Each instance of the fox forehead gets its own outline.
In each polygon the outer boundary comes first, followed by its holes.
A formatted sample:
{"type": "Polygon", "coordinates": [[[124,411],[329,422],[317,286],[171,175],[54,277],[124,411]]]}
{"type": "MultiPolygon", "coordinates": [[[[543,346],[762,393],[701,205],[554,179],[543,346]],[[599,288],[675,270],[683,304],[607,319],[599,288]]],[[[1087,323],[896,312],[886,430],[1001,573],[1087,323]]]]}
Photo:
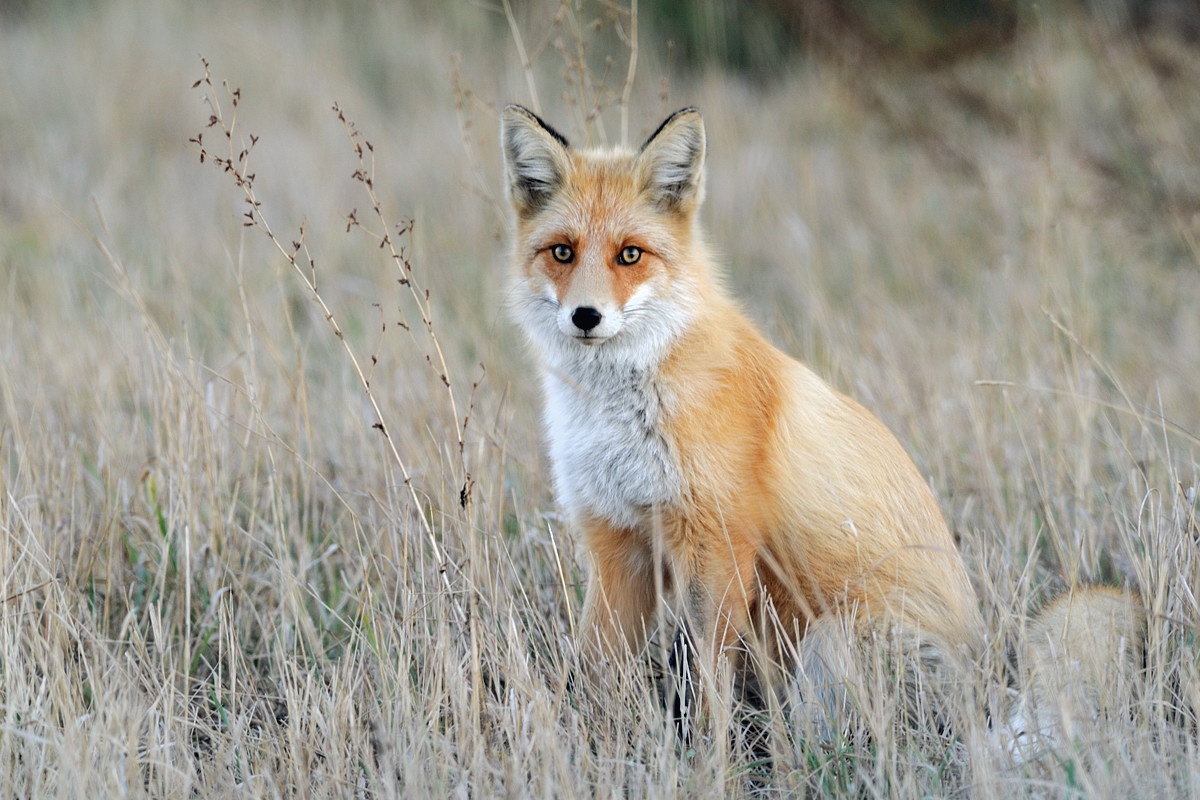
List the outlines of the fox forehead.
{"type": "Polygon", "coordinates": [[[619,247],[632,242],[648,248],[651,242],[662,242],[674,234],[673,227],[654,207],[634,166],[635,152],[623,149],[571,151],[570,168],[562,185],[539,212],[530,218],[517,221],[524,250],[530,255],[565,240],[576,246],[619,247]]]}

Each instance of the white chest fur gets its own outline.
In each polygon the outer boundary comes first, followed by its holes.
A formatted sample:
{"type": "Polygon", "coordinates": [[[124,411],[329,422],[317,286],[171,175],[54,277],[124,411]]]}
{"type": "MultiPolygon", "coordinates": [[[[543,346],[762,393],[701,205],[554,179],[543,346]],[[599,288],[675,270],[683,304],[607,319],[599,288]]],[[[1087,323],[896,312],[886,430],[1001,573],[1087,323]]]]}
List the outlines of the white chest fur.
{"type": "Polygon", "coordinates": [[[559,502],[572,516],[593,515],[621,527],[634,528],[651,507],[679,500],[682,482],[678,466],[662,433],[662,406],[660,396],[648,372],[625,363],[586,358],[575,361],[568,373],[549,370],[545,378],[546,402],[546,422],[559,502]]]}

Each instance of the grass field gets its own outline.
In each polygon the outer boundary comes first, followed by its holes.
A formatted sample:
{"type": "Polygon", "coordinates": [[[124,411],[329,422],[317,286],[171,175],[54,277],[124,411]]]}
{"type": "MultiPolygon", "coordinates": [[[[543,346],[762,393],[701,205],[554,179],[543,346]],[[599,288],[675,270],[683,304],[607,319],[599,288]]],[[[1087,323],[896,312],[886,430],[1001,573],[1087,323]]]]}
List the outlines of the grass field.
{"type": "MultiPolygon", "coordinates": [[[[756,79],[708,68],[681,75],[662,41],[644,33],[629,111],[629,140],[638,141],[675,107],[699,105],[710,135],[707,226],[736,292],[770,338],[881,416],[915,457],[957,535],[999,651],[1021,637],[1029,611],[1073,584],[1131,585],[1151,612],[1147,669],[1118,688],[1134,713],[1066,719],[1069,736],[1033,763],[1015,764],[988,734],[983,709],[964,709],[960,737],[821,738],[785,709],[770,716],[771,763],[755,762],[731,743],[723,718],[684,752],[644,674],[614,675],[608,698],[582,698],[569,689],[585,556],[557,515],[540,443],[536,371],[505,315],[507,209],[501,191],[496,110],[507,101],[533,102],[573,140],[618,141],[628,52],[595,7],[576,18],[551,0],[518,6],[515,18],[532,65],[527,75],[502,12],[466,2],[433,12],[376,4],[157,3],[120,0],[0,16],[0,795],[12,797],[460,797],[761,796],[1200,797],[1197,498],[1200,456],[1200,50],[1167,35],[1126,36],[1082,18],[1031,16],[1011,46],[930,71],[827,54],[799,57],[756,79]],[[212,156],[237,159],[249,136],[253,207],[212,156]],[[573,62],[579,30],[590,46],[586,71],[573,62]]],[[[887,703],[861,698],[886,720],[887,703]]]]}

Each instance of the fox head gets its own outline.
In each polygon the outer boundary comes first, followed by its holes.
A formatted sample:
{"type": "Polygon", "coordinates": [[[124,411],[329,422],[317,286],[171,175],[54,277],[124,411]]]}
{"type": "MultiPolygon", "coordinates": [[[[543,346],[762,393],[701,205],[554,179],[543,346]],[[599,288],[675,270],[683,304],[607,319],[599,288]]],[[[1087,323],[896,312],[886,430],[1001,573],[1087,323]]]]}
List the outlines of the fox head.
{"type": "Polygon", "coordinates": [[[526,109],[512,104],[504,109],[501,135],[508,194],[516,214],[514,250],[517,284],[513,293],[517,316],[531,338],[547,350],[583,356],[584,351],[629,351],[648,354],[666,344],[692,320],[706,276],[696,218],[704,193],[705,132],[700,114],[695,108],[685,108],[669,116],[639,149],[574,149],[560,133],[526,109]]]}

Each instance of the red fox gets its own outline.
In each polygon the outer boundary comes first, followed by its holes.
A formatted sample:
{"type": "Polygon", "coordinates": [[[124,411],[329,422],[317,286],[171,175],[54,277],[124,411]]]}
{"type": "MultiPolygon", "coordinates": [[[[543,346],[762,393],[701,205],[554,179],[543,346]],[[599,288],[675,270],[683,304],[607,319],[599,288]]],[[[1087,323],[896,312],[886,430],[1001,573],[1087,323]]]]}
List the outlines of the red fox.
{"type": "Polygon", "coordinates": [[[744,641],[755,640],[781,661],[817,671],[836,667],[836,654],[824,652],[833,620],[853,619],[854,629],[899,632],[940,658],[960,663],[982,651],[985,626],[964,565],[930,489],[898,441],[872,414],[767,342],[727,294],[699,227],[698,211],[704,197],[705,130],[697,108],[672,113],[639,149],[577,149],[531,111],[511,104],[503,111],[502,142],[508,193],[515,212],[513,311],[544,365],[545,422],[558,501],[584,539],[592,563],[580,633],[585,655],[591,662],[627,658],[644,646],[660,602],[677,601],[703,663],[711,664],[744,641]]]}

